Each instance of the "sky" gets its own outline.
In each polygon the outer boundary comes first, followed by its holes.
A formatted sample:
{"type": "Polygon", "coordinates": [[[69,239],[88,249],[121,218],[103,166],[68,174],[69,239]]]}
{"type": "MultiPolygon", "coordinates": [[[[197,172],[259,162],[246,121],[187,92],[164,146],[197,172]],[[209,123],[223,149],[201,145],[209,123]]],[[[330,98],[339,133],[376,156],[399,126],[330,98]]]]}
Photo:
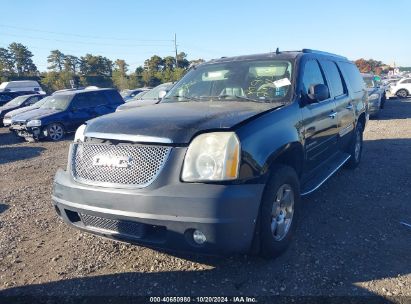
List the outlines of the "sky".
{"type": "Polygon", "coordinates": [[[201,58],[207,60],[224,56],[244,55],[274,51],[277,47],[281,50],[297,50],[308,48],[336,53],[347,57],[352,60],[363,58],[371,58],[399,66],[411,66],[411,1],[407,0],[379,1],[381,0],[310,1],[296,0],[292,1],[256,0],[241,1],[223,0],[158,0],[154,1],[138,0],[118,0],[114,1],[78,0],[63,1],[49,0],[1,0],[0,35],[0,47],[6,47],[12,42],[19,42],[27,46],[34,55],[33,59],[39,70],[44,72],[47,68],[47,57],[52,49],[58,49],[65,54],[82,56],[88,53],[105,56],[112,60],[123,59],[129,64],[129,70],[133,71],[148,58],[155,54],[161,56],[174,56],[174,37],[176,33],[178,50],[187,53],[189,60],[201,58]]]}

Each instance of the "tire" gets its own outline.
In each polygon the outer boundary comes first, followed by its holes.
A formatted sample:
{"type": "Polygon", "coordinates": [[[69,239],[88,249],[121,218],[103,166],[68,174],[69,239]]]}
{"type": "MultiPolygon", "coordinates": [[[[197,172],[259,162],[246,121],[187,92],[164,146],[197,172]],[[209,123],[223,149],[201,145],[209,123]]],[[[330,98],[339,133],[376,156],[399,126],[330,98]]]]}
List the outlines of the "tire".
{"type": "Polygon", "coordinates": [[[276,165],[272,170],[272,174],[266,186],[262,199],[259,218],[260,232],[260,255],[266,258],[273,258],[278,256],[286,250],[290,243],[295,229],[300,207],[300,190],[299,179],[294,169],[288,166],[282,165],[276,165]]]}
{"type": "Polygon", "coordinates": [[[407,90],[403,89],[401,89],[396,92],[396,96],[400,98],[405,98],[409,95],[408,94],[407,90]]]}
{"type": "Polygon", "coordinates": [[[61,124],[55,123],[54,123],[47,126],[47,139],[53,141],[58,141],[64,138],[65,132],[64,128],[61,124]]]}
{"type": "Polygon", "coordinates": [[[383,96],[381,98],[380,109],[384,109],[386,100],[386,96],[384,93],[383,96]]]}
{"type": "Polygon", "coordinates": [[[361,158],[363,147],[363,127],[361,122],[358,122],[354,132],[352,140],[348,151],[351,157],[350,158],[347,163],[346,167],[351,169],[355,169],[359,164],[361,160],[361,158]]]}

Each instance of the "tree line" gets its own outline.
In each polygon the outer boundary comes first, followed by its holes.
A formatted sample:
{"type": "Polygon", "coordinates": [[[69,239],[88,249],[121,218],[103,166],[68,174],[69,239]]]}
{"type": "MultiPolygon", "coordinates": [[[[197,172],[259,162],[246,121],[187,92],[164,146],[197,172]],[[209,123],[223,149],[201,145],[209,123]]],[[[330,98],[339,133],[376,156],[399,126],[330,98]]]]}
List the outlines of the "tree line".
{"type": "Polygon", "coordinates": [[[43,88],[48,92],[66,88],[71,88],[71,83],[74,82],[75,86],[85,86],[114,87],[120,90],[145,86],[149,86],[153,87],[161,83],[168,82],[173,82],[179,80],[192,64],[197,64],[205,61],[202,59],[188,61],[186,53],[180,52],[177,57],[170,56],[162,57],[155,55],[145,60],[143,66],[139,66],[133,71],[129,71],[129,66],[124,59],[118,59],[113,61],[106,57],[98,55],[89,54],[79,57],[69,54],[65,54],[59,50],[52,50],[47,58],[47,72],[39,72],[32,59],[33,55],[28,48],[20,43],[13,42],[6,48],[0,48],[0,81],[7,81],[25,79],[39,80],[43,88]]]}
{"type": "MultiPolygon", "coordinates": [[[[70,88],[73,81],[76,86],[84,86],[115,87],[120,90],[145,86],[153,87],[163,82],[173,82],[179,80],[192,64],[198,64],[205,61],[201,59],[188,61],[186,53],[180,52],[176,57],[170,56],[162,57],[154,55],[144,61],[144,65],[138,67],[133,71],[129,71],[129,66],[123,58],[113,61],[106,57],[98,55],[89,54],[79,57],[64,53],[59,50],[52,50],[47,58],[47,72],[39,72],[32,59],[33,55],[29,49],[21,43],[13,42],[6,48],[0,48],[0,81],[6,81],[24,79],[38,80],[47,92],[52,92],[59,89],[70,88]]],[[[362,58],[354,61],[361,72],[366,73],[373,73],[377,75],[388,73],[392,68],[380,61],[371,59],[367,60],[362,58]]]]}

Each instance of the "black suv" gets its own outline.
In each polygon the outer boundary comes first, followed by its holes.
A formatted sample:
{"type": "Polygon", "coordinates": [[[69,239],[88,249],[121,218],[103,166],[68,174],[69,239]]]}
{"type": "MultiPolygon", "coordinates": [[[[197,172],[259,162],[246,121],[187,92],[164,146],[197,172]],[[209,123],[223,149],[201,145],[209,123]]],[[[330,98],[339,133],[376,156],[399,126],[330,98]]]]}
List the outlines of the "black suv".
{"type": "Polygon", "coordinates": [[[313,192],[343,165],[353,168],[359,164],[362,152],[363,132],[367,119],[367,92],[360,74],[355,65],[344,57],[312,50],[303,50],[217,59],[194,67],[169,91],[160,104],[123,111],[92,120],[78,129],[69,153],[68,171],[59,170],[55,175],[52,199],[58,215],[68,223],[80,229],[119,240],[168,249],[209,253],[228,254],[253,251],[269,257],[280,254],[289,243],[301,208],[300,197],[313,192]]]}
{"type": "Polygon", "coordinates": [[[65,91],[53,94],[40,108],[20,114],[16,115],[13,119],[10,129],[28,140],[37,140],[43,138],[47,138],[54,141],[61,140],[66,133],[74,132],[78,127],[88,120],[106,114],[114,112],[118,106],[124,103],[119,93],[114,89],[86,89],[82,90],[65,91]]]}

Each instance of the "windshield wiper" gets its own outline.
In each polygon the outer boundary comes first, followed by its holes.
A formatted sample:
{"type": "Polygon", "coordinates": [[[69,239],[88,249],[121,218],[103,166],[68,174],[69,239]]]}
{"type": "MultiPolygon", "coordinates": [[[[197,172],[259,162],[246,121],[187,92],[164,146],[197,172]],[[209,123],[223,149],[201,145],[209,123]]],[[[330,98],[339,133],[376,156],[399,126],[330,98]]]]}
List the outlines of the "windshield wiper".
{"type": "Polygon", "coordinates": [[[242,101],[261,102],[265,102],[265,101],[254,99],[244,96],[237,95],[221,94],[223,95],[209,96],[200,96],[198,97],[202,99],[211,98],[209,99],[215,98],[219,100],[226,100],[225,98],[229,97],[233,97],[230,99],[228,99],[228,101],[233,101],[236,99],[237,99],[236,101],[240,100],[242,101]]]}
{"type": "Polygon", "coordinates": [[[174,96],[166,97],[163,99],[178,98],[184,98],[182,99],[197,101],[201,99],[189,96],[177,95],[172,95],[174,96]]]}

